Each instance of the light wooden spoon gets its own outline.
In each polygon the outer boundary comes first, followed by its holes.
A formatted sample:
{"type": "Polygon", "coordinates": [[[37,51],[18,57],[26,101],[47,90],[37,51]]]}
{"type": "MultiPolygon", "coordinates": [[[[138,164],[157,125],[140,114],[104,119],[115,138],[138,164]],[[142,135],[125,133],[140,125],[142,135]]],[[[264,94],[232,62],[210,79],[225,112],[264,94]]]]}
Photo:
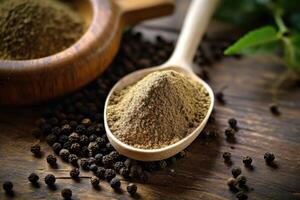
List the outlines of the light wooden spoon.
{"type": "Polygon", "coordinates": [[[195,74],[192,70],[192,63],[195,52],[208,24],[210,18],[217,5],[218,0],[194,0],[191,4],[187,15],[185,19],[182,31],[179,38],[174,52],[170,59],[165,63],[163,65],[137,71],[130,74],[121,79],[111,90],[106,100],[104,111],[104,117],[105,127],[109,141],[118,152],[130,158],[137,159],[135,160],[150,161],[161,160],[172,156],[181,151],[191,144],[203,129],[207,122],[213,108],[214,102],[214,96],[212,90],[209,85],[197,76],[195,74]],[[211,102],[208,112],[204,119],[194,131],[181,140],[173,144],[163,148],[150,150],[146,149],[141,149],[130,146],[120,141],[111,131],[107,121],[107,108],[109,104],[110,98],[114,92],[135,83],[150,73],[156,71],[169,70],[171,69],[186,75],[203,85],[205,87],[209,94],[211,102]]]}

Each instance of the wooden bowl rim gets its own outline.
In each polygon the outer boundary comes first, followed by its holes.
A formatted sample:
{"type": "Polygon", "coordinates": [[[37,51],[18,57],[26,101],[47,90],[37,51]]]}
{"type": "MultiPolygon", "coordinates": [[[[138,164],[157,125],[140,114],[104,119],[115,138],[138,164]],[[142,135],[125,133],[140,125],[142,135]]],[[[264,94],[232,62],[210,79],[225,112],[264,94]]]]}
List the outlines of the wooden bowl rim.
{"type": "Polygon", "coordinates": [[[50,68],[60,67],[64,63],[69,63],[73,60],[89,51],[89,46],[94,45],[97,40],[97,38],[101,33],[104,29],[101,30],[93,28],[99,26],[99,20],[103,24],[103,28],[104,27],[109,24],[109,18],[104,18],[106,19],[101,18],[101,13],[100,11],[104,4],[109,6],[111,12],[113,4],[108,0],[100,0],[102,1],[94,0],[86,0],[90,3],[92,10],[92,18],[91,22],[85,32],[76,42],[66,49],[55,54],[48,56],[40,58],[24,60],[4,60],[0,59],[0,74],[4,72],[12,72],[12,71],[20,73],[24,72],[27,73],[30,71],[44,71],[50,68]],[[77,47],[80,47],[80,50],[76,51],[77,47]]]}

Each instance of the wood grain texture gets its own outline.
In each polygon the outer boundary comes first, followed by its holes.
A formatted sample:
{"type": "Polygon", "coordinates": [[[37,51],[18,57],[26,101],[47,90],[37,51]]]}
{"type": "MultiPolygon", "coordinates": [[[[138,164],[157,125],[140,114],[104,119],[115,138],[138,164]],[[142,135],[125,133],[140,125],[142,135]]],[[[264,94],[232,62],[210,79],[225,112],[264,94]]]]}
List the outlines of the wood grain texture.
{"type": "MultiPolygon", "coordinates": [[[[173,166],[174,172],[169,169],[152,174],[149,184],[138,184],[139,194],[138,199],[234,199],[234,194],[227,189],[226,180],[230,175],[230,166],[225,165],[222,158],[222,152],[227,151],[231,152],[233,156],[233,166],[241,166],[244,174],[248,177],[248,185],[255,190],[248,193],[251,199],[279,200],[284,199],[300,199],[300,139],[299,135],[300,125],[300,116],[299,87],[280,94],[280,108],[283,114],[278,117],[271,116],[267,105],[272,101],[269,89],[281,71],[280,67],[273,66],[262,63],[254,59],[247,58],[240,60],[227,59],[211,69],[211,83],[216,92],[226,84],[227,88],[224,92],[227,106],[216,105],[215,110],[216,123],[215,127],[219,133],[219,137],[214,141],[207,143],[199,138],[188,148],[187,157],[179,161],[173,166]],[[237,117],[240,130],[237,134],[235,143],[229,143],[224,139],[223,131],[227,126],[227,120],[231,117],[237,117]],[[264,161],[263,154],[268,151],[273,152],[276,156],[277,169],[267,166],[264,161]],[[253,159],[254,170],[248,170],[242,166],[241,156],[250,155],[253,159]]],[[[59,190],[66,186],[72,187],[76,199],[130,199],[128,195],[124,190],[127,182],[122,181],[123,193],[114,193],[106,182],[102,182],[100,191],[92,189],[87,178],[78,183],[70,180],[61,179],[57,181],[58,191],[51,191],[42,183],[40,189],[33,189],[26,179],[29,173],[34,171],[40,174],[41,178],[51,171],[58,176],[67,176],[70,166],[59,161],[59,167],[56,171],[48,167],[44,158],[38,160],[32,156],[29,150],[30,146],[34,141],[29,132],[36,117],[41,113],[42,107],[13,110],[2,109],[0,117],[0,160],[1,164],[0,173],[0,182],[11,180],[15,183],[16,199],[57,199],[60,194],[59,190]]],[[[8,199],[1,190],[0,195],[1,199],[8,199]]],[[[47,145],[43,145],[45,151],[50,152],[47,145]]]]}
{"type": "Polygon", "coordinates": [[[36,103],[68,93],[80,88],[93,80],[105,70],[112,60],[118,49],[122,32],[125,26],[133,24],[142,20],[164,15],[172,12],[173,8],[173,4],[168,0],[160,0],[153,3],[149,3],[150,1],[136,5],[134,2],[126,0],[121,1],[125,4],[116,4],[116,2],[111,0],[78,0],[73,2],[75,2],[79,12],[84,18],[88,27],[86,33],[71,47],[57,54],[38,59],[19,61],[0,60],[0,105],[26,105],[36,103]],[[132,5],[130,8],[123,5],[132,5]]]}
{"type": "MultiPolygon", "coordinates": [[[[64,187],[71,187],[74,195],[74,200],[81,199],[171,199],[179,200],[184,199],[219,200],[235,199],[234,194],[227,189],[226,181],[230,174],[231,167],[223,162],[222,153],[228,151],[232,153],[233,166],[241,166],[243,173],[248,179],[248,186],[255,190],[248,193],[249,199],[264,200],[300,200],[300,100],[300,88],[298,87],[281,90],[278,101],[282,115],[275,117],[269,111],[268,105],[272,102],[271,87],[283,70],[280,66],[268,64],[268,60],[257,58],[243,58],[239,60],[228,58],[210,68],[210,84],[216,92],[227,86],[224,91],[226,106],[216,104],[215,109],[216,124],[212,126],[219,132],[218,138],[210,142],[206,142],[200,138],[196,139],[188,149],[187,156],[179,161],[173,167],[152,174],[149,184],[138,184],[138,196],[131,198],[125,191],[127,181],[122,181],[122,192],[116,194],[105,181],[101,183],[101,190],[95,190],[90,186],[89,179],[85,179],[78,183],[68,179],[57,179],[57,191],[49,190],[42,182],[40,190],[34,188],[27,182],[27,176],[34,171],[40,175],[41,179],[50,172],[58,176],[68,176],[70,165],[66,164],[59,160],[59,168],[54,170],[48,167],[44,157],[40,159],[34,158],[28,150],[34,141],[29,133],[35,121],[47,104],[35,107],[12,109],[4,108],[0,109],[0,181],[1,185],[6,179],[14,182],[16,194],[15,199],[60,199],[60,190],[64,187]],[[237,133],[235,143],[226,142],[223,132],[227,126],[227,121],[231,116],[238,119],[239,132],[237,133]],[[262,156],[268,151],[275,153],[277,169],[267,166],[262,156]],[[242,166],[241,156],[250,155],[253,159],[254,170],[248,170],[242,166]]],[[[141,29],[150,37],[155,34],[160,33],[169,38],[174,37],[174,33],[163,32],[159,30],[153,31],[141,29]]],[[[12,199],[5,195],[1,187],[0,192],[0,200],[12,199]]],[[[43,148],[47,153],[51,152],[47,145],[43,143],[43,148]]],[[[83,175],[91,176],[91,172],[83,175]]]]}

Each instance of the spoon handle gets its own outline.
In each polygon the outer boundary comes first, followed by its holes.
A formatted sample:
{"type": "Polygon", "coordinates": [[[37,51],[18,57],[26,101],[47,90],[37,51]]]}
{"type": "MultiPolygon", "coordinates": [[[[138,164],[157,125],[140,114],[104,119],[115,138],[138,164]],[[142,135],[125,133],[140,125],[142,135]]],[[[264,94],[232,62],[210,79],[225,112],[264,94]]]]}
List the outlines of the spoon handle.
{"type": "Polygon", "coordinates": [[[205,32],[206,28],[213,13],[219,1],[220,0],[193,0],[190,5],[184,22],[182,30],[179,37],[174,51],[171,57],[167,62],[165,66],[175,66],[182,67],[186,69],[191,70],[191,68],[194,56],[200,41],[205,32]]]}

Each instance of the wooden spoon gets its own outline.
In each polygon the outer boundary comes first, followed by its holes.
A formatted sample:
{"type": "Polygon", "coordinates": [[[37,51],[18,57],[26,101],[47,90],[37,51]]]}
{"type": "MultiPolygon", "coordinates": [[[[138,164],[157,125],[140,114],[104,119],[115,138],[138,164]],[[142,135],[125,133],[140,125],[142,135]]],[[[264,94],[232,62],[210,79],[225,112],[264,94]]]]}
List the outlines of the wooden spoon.
{"type": "Polygon", "coordinates": [[[104,117],[105,127],[109,141],[117,151],[126,156],[137,160],[150,161],[161,160],[172,156],[186,148],[199,134],[203,129],[212,111],[214,103],[214,96],[211,87],[197,76],[194,73],[191,68],[194,55],[211,16],[219,0],[194,0],[191,4],[183,26],[183,29],[178,40],[175,50],[169,60],[163,65],[137,71],[130,74],[121,79],[111,90],[106,100],[104,111],[104,117]],[[169,70],[171,69],[186,75],[203,85],[205,87],[209,94],[211,102],[208,112],[204,119],[194,131],[184,138],[176,143],[163,148],[150,150],[146,149],[141,149],[130,146],[120,141],[111,131],[107,121],[107,109],[111,96],[116,90],[120,90],[129,85],[133,84],[150,73],[157,71],[169,70]]]}
{"type": "Polygon", "coordinates": [[[172,12],[174,6],[172,0],[78,0],[74,0],[74,4],[79,13],[83,16],[88,27],[84,35],[71,47],[59,53],[44,58],[29,60],[22,60],[18,61],[8,60],[0,60],[0,105],[22,105],[35,103],[66,94],[75,90],[85,85],[100,75],[108,66],[117,52],[124,27],[128,26],[143,20],[168,14],[172,12]]]}

